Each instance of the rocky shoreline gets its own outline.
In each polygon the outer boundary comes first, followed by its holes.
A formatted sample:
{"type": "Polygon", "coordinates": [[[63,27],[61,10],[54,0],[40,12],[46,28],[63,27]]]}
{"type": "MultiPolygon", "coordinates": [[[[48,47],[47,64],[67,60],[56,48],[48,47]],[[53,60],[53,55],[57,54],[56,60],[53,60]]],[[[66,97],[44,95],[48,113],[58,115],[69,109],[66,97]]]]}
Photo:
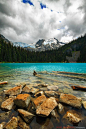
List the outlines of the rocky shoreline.
{"type": "Polygon", "coordinates": [[[0,113],[0,117],[2,120],[2,122],[0,124],[0,129],[33,129],[37,128],[42,129],[52,129],[56,128],[54,126],[55,122],[56,122],[58,126],[61,120],[64,126],[65,125],[68,127],[72,125],[73,127],[78,126],[79,123],[86,120],[86,116],[78,112],[78,110],[82,110],[82,108],[86,109],[86,103],[85,99],[84,102],[82,99],[75,96],[71,94],[65,94],[58,91],[58,86],[50,86],[47,84],[37,84],[34,86],[25,84],[21,84],[8,90],[4,90],[2,94],[4,97],[4,101],[2,102],[0,107],[2,111],[6,111],[2,113],[0,113]],[[35,128],[36,124],[30,125],[33,120],[35,117],[39,117],[39,119],[46,119],[44,123],[40,124],[40,126],[35,128]],[[11,113],[13,110],[16,111],[16,115],[11,113]],[[49,118],[50,117],[54,118],[52,122],[49,118]],[[68,105],[70,108],[70,109],[67,107],[68,105]]]}

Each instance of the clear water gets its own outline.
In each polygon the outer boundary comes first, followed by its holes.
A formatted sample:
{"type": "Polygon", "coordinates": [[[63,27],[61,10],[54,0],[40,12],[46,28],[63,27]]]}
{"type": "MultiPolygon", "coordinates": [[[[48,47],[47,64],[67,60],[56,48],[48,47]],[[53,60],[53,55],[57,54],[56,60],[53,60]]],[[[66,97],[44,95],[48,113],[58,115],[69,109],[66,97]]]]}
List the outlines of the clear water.
{"type": "MultiPolygon", "coordinates": [[[[71,87],[72,85],[85,86],[86,86],[86,63],[0,63],[0,81],[8,81],[8,84],[4,85],[0,85],[0,91],[1,91],[12,88],[13,87],[21,83],[32,84],[35,86],[35,84],[41,84],[39,83],[46,84],[46,83],[50,86],[57,85],[59,87],[58,90],[60,92],[66,93],[68,94],[72,94],[78,97],[84,98],[85,100],[86,96],[86,92],[82,91],[73,91],[71,87]],[[33,76],[33,71],[35,70],[38,74],[40,76],[33,76]],[[60,73],[56,71],[64,72],[62,73],[60,73]],[[65,73],[65,72],[69,72],[70,73],[65,73]]],[[[34,123],[39,127],[41,126],[40,122],[38,122],[40,118],[36,117],[35,117],[33,121],[32,123],[31,121],[31,127],[33,126],[32,124],[34,123]]],[[[84,111],[80,110],[79,112],[85,113],[86,114],[84,111]]],[[[48,119],[53,121],[52,118],[48,118],[48,119]]],[[[58,125],[56,124],[55,128],[57,128],[58,125]]],[[[59,125],[60,127],[62,123],[59,123],[59,125]]],[[[2,96],[1,95],[0,100],[2,99],[2,96]]],[[[80,123],[79,126],[81,126],[80,123]]],[[[2,112],[1,110],[0,112],[2,112]]],[[[45,119],[44,121],[46,121],[45,119]]]]}

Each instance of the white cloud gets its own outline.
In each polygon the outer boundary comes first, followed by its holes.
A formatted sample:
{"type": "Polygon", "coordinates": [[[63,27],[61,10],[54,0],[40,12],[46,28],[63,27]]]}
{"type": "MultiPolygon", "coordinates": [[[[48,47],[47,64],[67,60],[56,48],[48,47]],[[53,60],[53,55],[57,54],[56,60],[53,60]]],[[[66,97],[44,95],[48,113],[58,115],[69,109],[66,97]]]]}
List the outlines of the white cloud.
{"type": "Polygon", "coordinates": [[[20,0],[4,0],[0,0],[0,33],[2,34],[11,41],[24,42],[29,44],[37,42],[40,38],[48,39],[54,37],[61,41],[66,42],[68,42],[73,39],[85,33],[86,32],[86,28],[85,25],[86,25],[85,21],[86,13],[85,5],[85,0],[80,1],[76,0],[35,0],[31,0],[31,1],[34,5],[35,6],[31,6],[28,2],[27,4],[24,3],[20,0]],[[41,2],[46,5],[47,8],[45,8],[41,9],[40,2],[41,2]]]}

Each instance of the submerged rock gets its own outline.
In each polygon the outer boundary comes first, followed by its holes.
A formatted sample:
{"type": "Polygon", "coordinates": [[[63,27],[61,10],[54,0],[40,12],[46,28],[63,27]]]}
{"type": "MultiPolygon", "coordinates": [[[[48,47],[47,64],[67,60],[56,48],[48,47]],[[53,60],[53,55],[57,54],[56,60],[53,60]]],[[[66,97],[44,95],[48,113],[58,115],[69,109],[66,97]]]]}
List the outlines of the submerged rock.
{"type": "Polygon", "coordinates": [[[41,96],[45,93],[42,91],[37,92],[34,96],[37,97],[41,96]]]}
{"type": "Polygon", "coordinates": [[[17,86],[8,90],[6,90],[5,89],[4,94],[10,96],[15,96],[21,93],[22,89],[22,85],[18,85],[20,86],[17,86]]]}
{"type": "Polygon", "coordinates": [[[82,118],[80,114],[74,110],[70,110],[68,111],[67,111],[65,115],[63,117],[63,122],[66,123],[68,123],[66,121],[72,122],[71,123],[76,125],[77,124],[82,120],[82,118]]]}
{"type": "Polygon", "coordinates": [[[34,94],[40,90],[36,88],[32,88],[30,91],[30,93],[34,94]]]}
{"type": "Polygon", "coordinates": [[[65,110],[64,112],[64,107],[60,102],[58,105],[58,110],[59,114],[64,114],[65,110]]]}
{"type": "Polygon", "coordinates": [[[59,123],[60,122],[60,118],[59,114],[58,114],[56,109],[55,109],[51,111],[51,116],[55,118],[58,122],[59,123]]]}
{"type": "Polygon", "coordinates": [[[18,125],[18,119],[16,117],[12,117],[12,119],[5,125],[4,129],[17,129],[18,125]]]}
{"type": "Polygon", "coordinates": [[[36,107],[40,105],[46,100],[46,96],[45,95],[41,95],[43,96],[40,96],[34,100],[34,103],[36,107]]]}
{"type": "Polygon", "coordinates": [[[82,101],[83,106],[86,110],[86,101],[82,101]]]}
{"type": "Polygon", "coordinates": [[[55,91],[45,91],[45,95],[49,97],[54,97],[55,95],[55,91]]]}
{"type": "Polygon", "coordinates": [[[22,109],[18,109],[19,114],[20,114],[25,121],[26,123],[30,123],[30,122],[35,115],[29,112],[22,109]]]}
{"type": "Polygon", "coordinates": [[[63,94],[63,92],[60,96],[60,102],[62,102],[69,105],[77,108],[81,108],[81,99],[76,97],[76,96],[68,94],[63,94]]]}
{"type": "Polygon", "coordinates": [[[10,98],[8,99],[3,102],[2,101],[1,108],[7,110],[11,110],[14,104],[13,100],[15,99],[12,98],[10,98]]]}
{"type": "Polygon", "coordinates": [[[51,91],[57,91],[58,90],[58,86],[48,86],[47,89],[51,91]]]}
{"type": "Polygon", "coordinates": [[[29,125],[24,122],[21,118],[21,117],[18,116],[18,126],[22,129],[30,129],[29,125]]]}
{"type": "Polygon", "coordinates": [[[36,114],[44,117],[47,117],[50,113],[57,105],[57,103],[54,97],[51,97],[47,99],[36,109],[36,114]]]}
{"type": "Polygon", "coordinates": [[[31,89],[32,88],[30,88],[27,86],[25,86],[22,91],[22,92],[29,93],[31,89]]]}
{"type": "Polygon", "coordinates": [[[6,112],[0,113],[0,121],[6,121],[8,118],[9,120],[10,112],[9,110],[8,112],[6,112]]]}
{"type": "Polygon", "coordinates": [[[28,94],[19,94],[14,100],[15,105],[16,105],[22,108],[26,108],[29,104],[31,99],[31,96],[28,94]]]}

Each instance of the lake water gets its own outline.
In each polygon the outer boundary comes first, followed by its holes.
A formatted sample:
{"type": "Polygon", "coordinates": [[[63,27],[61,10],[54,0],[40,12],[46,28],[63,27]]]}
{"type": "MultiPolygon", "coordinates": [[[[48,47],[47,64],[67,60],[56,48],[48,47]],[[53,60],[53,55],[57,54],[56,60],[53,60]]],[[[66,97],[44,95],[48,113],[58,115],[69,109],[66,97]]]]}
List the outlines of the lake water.
{"type": "MultiPolygon", "coordinates": [[[[0,85],[0,91],[6,90],[11,88],[15,86],[20,84],[21,83],[26,83],[28,85],[33,85],[33,87],[37,84],[48,84],[50,86],[54,86],[54,85],[58,86],[58,92],[69,94],[72,94],[76,96],[77,97],[82,97],[80,98],[85,99],[86,97],[86,92],[82,91],[73,91],[71,87],[72,86],[76,85],[81,86],[86,86],[86,63],[0,63],[0,81],[8,81],[8,84],[4,85],[0,85]],[[33,71],[35,70],[38,74],[38,76],[33,76],[33,71]]],[[[35,123],[35,124],[39,126],[41,124],[39,123],[38,123],[36,119],[39,119],[36,117],[31,124],[35,123]]],[[[83,112],[81,109],[80,112],[83,112]]],[[[58,124],[61,125],[62,123],[58,124]]],[[[1,99],[2,97],[2,96],[0,97],[1,99]]],[[[0,112],[2,112],[1,109],[0,112]]],[[[78,125],[81,126],[81,124],[78,125]]],[[[57,125],[54,126],[57,127],[57,125]]]]}

